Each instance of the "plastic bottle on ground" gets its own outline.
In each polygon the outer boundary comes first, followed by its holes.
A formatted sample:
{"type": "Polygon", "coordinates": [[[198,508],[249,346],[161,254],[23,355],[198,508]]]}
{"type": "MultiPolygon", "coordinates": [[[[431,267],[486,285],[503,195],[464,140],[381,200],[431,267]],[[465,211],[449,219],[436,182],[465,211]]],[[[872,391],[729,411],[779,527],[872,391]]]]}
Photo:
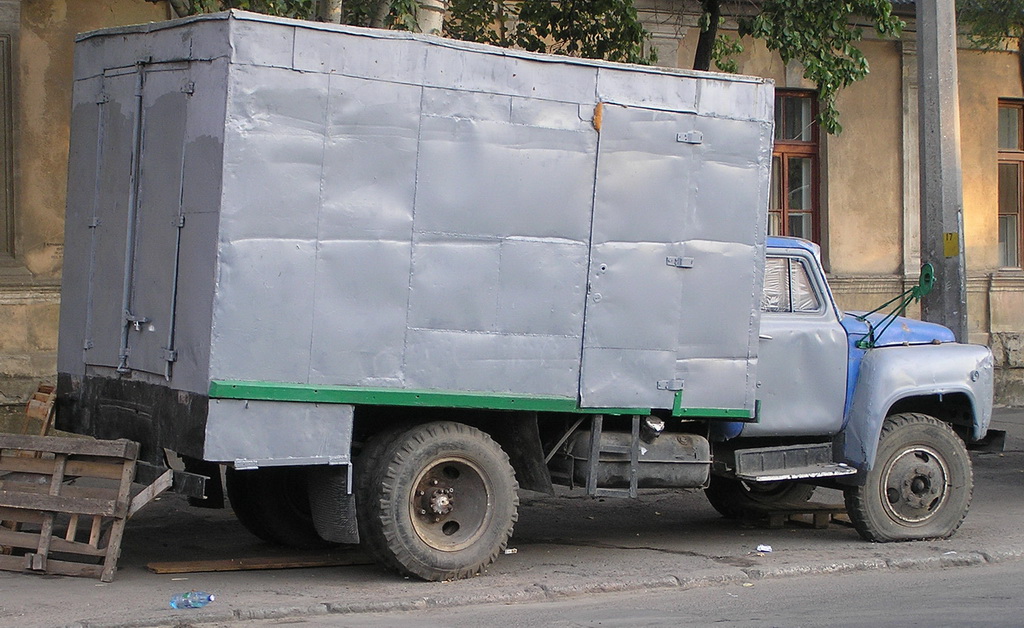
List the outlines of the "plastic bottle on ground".
{"type": "Polygon", "coordinates": [[[205,592],[197,591],[192,591],[174,595],[170,601],[170,606],[175,609],[196,608],[204,607],[215,599],[214,595],[205,592]]]}

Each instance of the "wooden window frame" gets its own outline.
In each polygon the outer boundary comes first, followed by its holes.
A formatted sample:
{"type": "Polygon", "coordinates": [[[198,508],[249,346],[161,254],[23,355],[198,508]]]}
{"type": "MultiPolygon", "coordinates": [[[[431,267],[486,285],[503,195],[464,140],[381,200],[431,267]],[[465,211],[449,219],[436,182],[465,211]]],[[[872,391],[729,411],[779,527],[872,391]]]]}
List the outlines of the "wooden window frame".
{"type": "Polygon", "coordinates": [[[1015,216],[1017,225],[1016,242],[1016,264],[1005,264],[1003,259],[998,260],[1001,268],[1024,268],[1024,261],[1022,253],[1022,243],[1024,243],[1024,101],[1000,99],[998,103],[998,110],[999,114],[1006,109],[1016,110],[1017,116],[1017,149],[1009,149],[999,146],[998,139],[1001,135],[997,122],[997,138],[998,164],[1013,164],[1017,166],[1017,209],[1015,213],[1003,212],[997,195],[997,245],[998,243],[998,225],[1003,216],[1015,216]]]}
{"type": "MultiPolygon", "coordinates": [[[[773,165],[777,158],[782,170],[777,174],[781,189],[772,191],[779,195],[779,210],[770,210],[770,214],[775,213],[780,214],[780,231],[777,235],[789,235],[790,201],[786,183],[789,178],[789,158],[800,157],[811,159],[811,207],[809,211],[802,210],[794,213],[809,213],[811,220],[811,240],[821,244],[821,228],[822,218],[820,190],[820,163],[821,159],[820,140],[820,125],[816,122],[818,114],[818,102],[814,91],[804,90],[792,90],[778,89],[776,93],[776,108],[783,111],[787,98],[809,99],[811,106],[811,140],[807,141],[780,139],[777,128],[772,151],[773,165]]],[[[786,120],[783,112],[782,121],[786,120]]],[[[772,185],[776,182],[773,176],[772,185]]]]}

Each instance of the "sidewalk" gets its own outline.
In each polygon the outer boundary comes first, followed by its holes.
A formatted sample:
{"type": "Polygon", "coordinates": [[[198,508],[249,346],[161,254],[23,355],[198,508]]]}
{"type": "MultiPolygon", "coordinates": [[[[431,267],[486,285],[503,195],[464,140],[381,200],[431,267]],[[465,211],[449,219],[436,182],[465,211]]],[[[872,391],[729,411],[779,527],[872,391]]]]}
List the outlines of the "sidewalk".
{"type": "MultiPolygon", "coordinates": [[[[460,582],[425,583],[398,577],[372,565],[302,569],[158,575],[145,569],[148,562],[266,556],[276,552],[244,531],[228,510],[215,511],[189,508],[180,496],[168,495],[137,514],[126,527],[119,570],[110,585],[89,579],[0,572],[0,626],[21,628],[51,626],[167,626],[251,619],[552,599],[564,596],[657,587],[695,587],[812,573],[832,573],[852,570],[953,567],[1024,558],[1024,409],[998,409],[992,427],[1009,431],[1003,454],[974,453],[975,496],[971,512],[959,532],[950,540],[877,545],[861,541],[852,528],[834,524],[822,530],[790,525],[778,530],[751,528],[718,517],[700,492],[652,491],[635,501],[525,495],[511,545],[517,553],[501,556],[485,575],[460,582]],[[172,594],[194,589],[212,592],[218,599],[204,609],[175,611],[167,605],[172,594]],[[772,545],[772,553],[756,553],[760,544],[772,545]]],[[[815,501],[841,500],[839,492],[818,490],[815,501]]]]}

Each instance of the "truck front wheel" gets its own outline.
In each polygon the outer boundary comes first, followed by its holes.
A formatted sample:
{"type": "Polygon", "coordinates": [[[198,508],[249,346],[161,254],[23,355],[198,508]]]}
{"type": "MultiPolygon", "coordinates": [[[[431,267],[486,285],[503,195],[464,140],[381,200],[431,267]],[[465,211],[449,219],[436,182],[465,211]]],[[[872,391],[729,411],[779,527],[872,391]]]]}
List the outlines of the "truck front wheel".
{"type": "Polygon", "coordinates": [[[850,518],[858,532],[864,539],[879,542],[944,538],[951,536],[960,526],[968,511],[972,496],[973,482],[971,465],[965,445],[948,424],[928,415],[906,413],[889,416],[883,424],[874,467],[867,473],[866,484],[845,489],[845,499],[850,518]]]}
{"type": "Polygon", "coordinates": [[[468,577],[477,574],[496,559],[506,546],[517,518],[518,488],[508,457],[488,435],[474,428],[456,422],[435,422],[417,426],[396,436],[382,453],[367,460],[374,468],[363,470],[370,475],[357,484],[361,535],[367,548],[385,565],[405,574],[436,581],[468,577]]]}

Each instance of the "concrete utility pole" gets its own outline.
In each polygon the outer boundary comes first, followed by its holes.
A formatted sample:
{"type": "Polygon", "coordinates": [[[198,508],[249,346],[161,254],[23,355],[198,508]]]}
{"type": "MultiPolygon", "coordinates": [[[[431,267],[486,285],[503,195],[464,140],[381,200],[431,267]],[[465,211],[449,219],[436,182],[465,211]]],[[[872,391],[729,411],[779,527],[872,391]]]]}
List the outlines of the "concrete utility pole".
{"type": "Polygon", "coordinates": [[[936,281],[933,291],[922,300],[922,319],[945,325],[953,331],[958,341],[967,342],[967,319],[959,110],[958,104],[957,45],[954,0],[918,0],[916,4],[917,36],[920,152],[921,250],[922,262],[930,262],[935,269],[936,281]]]}

